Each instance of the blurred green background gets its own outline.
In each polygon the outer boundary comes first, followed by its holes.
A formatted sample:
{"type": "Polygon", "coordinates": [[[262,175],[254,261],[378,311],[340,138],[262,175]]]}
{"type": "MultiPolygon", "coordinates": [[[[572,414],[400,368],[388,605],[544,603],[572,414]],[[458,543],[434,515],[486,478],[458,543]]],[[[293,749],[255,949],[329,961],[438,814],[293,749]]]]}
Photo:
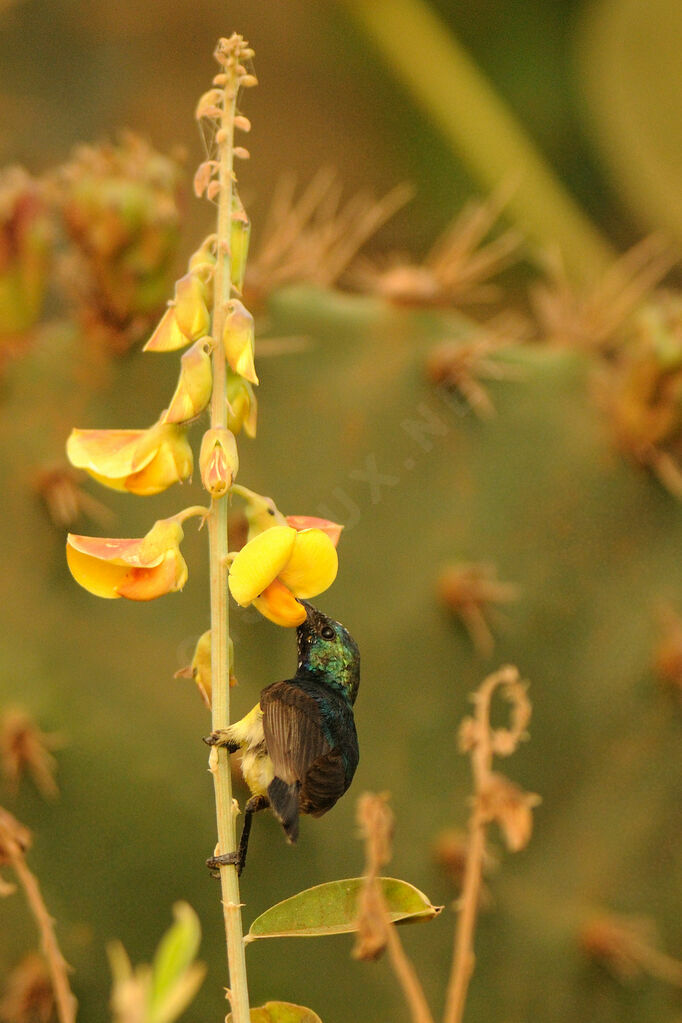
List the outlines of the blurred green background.
{"type": "MultiPolygon", "coordinates": [[[[362,757],[352,790],[327,818],[303,822],[299,846],[289,848],[271,817],[256,818],[243,889],[246,920],[300,888],[363,870],[353,799],[364,789],[389,790],[398,821],[392,871],[448,907],[437,921],[401,932],[439,1015],[452,948],[454,886],[432,861],[431,844],[441,828],[465,824],[470,778],[454,737],[470,691],[497,665],[512,661],[532,683],[532,739],[504,770],[543,799],[529,849],[501,859],[477,933],[477,964],[467,1012],[470,1021],[671,1021],[682,1015],[679,993],[645,976],[625,985],[583,957],[576,940],[582,922],[599,910],[654,917],[669,952],[682,947],[678,708],[651,673],[659,602],[681,602],[680,507],[663,488],[616,453],[590,385],[591,361],[585,354],[537,349],[523,355],[523,379],[490,385],[499,416],[484,424],[438,394],[423,375],[426,354],[451,328],[440,314],[399,312],[370,299],[294,289],[270,296],[267,333],[308,337],[306,351],[261,360],[259,438],[240,441],[240,483],[272,495],[287,514],[325,514],[346,523],[338,581],[319,604],[349,627],[361,646],[364,672],[356,713],[362,757]],[[492,658],[476,655],[465,632],[437,602],[435,584],[442,566],[451,561],[492,562],[522,593],[507,611],[492,658]],[[438,433],[416,442],[408,422],[437,417],[438,433]],[[363,478],[373,466],[393,480],[373,490],[363,478]]],[[[58,337],[12,365],[2,385],[3,546],[0,705],[20,704],[68,742],[58,754],[61,800],[48,805],[24,782],[17,798],[0,788],[0,800],[36,833],[31,858],[70,963],[82,1020],[108,1019],[106,942],[119,937],[134,961],[148,960],[178,898],[187,899],[201,916],[209,975],[186,1019],[221,1018],[224,948],[217,888],[202,864],[215,842],[213,799],[202,736],[209,730],[207,714],[191,684],[173,679],[208,623],[205,537],[189,526],[184,547],[191,575],[184,592],[146,606],[95,600],[72,583],[64,562],[63,534],[52,525],[29,485],[34,467],[59,459],[70,425],[120,427],[151,423],[173,390],[176,361],[134,354],[116,363],[84,410],[68,340],[58,337]]],[[[254,45],[259,86],[242,103],[254,127],[239,181],[256,236],[281,171],[294,170],[303,185],[323,166],[334,166],[350,194],[365,187],[380,195],[404,180],[415,185],[415,198],[372,239],[370,251],[402,248],[419,257],[479,184],[394,76],[342,3],[174,1],[173,5],[31,0],[0,4],[0,159],[38,173],[65,160],[75,143],[111,138],[121,126],[138,131],[164,152],[179,144],[187,151],[188,178],[203,155],[192,113],[214,70],[211,54],[217,37],[238,30],[254,45]]],[[[682,118],[679,111],[682,8],[674,1],[479,0],[458,4],[432,3],[606,239],[618,250],[654,228],[682,236],[682,118]]],[[[278,997],[311,1006],[327,1022],[407,1019],[387,963],[354,963],[347,938],[256,943],[247,950],[253,1005],[278,997]]],[[[264,685],[293,671],[294,637],[248,614],[232,615],[240,687],[232,693],[235,715],[248,710],[264,685]]],[[[153,521],[202,498],[198,482],[145,500],[89,490],[116,511],[114,535],[141,536],[153,521]]],[[[35,944],[33,924],[17,895],[0,903],[0,978],[35,944]]],[[[211,207],[194,199],[186,186],[181,257],[211,229],[211,207]]],[[[430,67],[415,38],[415,59],[430,67]]]]}

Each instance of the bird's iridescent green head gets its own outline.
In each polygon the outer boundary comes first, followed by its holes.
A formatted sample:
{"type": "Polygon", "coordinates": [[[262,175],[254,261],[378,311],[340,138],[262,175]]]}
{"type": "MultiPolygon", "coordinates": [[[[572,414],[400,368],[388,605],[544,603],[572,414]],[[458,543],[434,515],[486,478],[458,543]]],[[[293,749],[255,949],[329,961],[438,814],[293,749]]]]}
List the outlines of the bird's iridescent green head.
{"type": "Polygon", "coordinates": [[[297,629],[298,659],[298,671],[318,677],[327,684],[340,687],[346,691],[351,702],[355,702],[360,680],[360,653],[355,641],[342,624],[328,617],[306,601],[299,601],[306,609],[306,619],[297,629]]]}

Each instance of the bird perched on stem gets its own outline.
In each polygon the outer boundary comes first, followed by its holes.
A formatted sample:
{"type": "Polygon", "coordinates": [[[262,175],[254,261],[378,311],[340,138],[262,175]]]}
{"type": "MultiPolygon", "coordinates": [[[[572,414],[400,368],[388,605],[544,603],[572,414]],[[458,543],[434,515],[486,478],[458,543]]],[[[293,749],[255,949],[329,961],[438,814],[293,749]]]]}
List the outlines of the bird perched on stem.
{"type": "Polygon", "coordinates": [[[288,841],[293,844],[298,837],[300,813],[318,817],[328,812],[350,786],[359,760],[358,742],[353,713],[360,677],[360,657],[357,645],[343,625],[328,617],[305,601],[301,601],[306,610],[306,619],[297,629],[298,663],[293,679],[273,683],[261,691],[260,700],[246,716],[226,729],[211,733],[205,740],[210,745],[227,747],[230,752],[242,751],[242,774],[252,794],[245,806],[244,823],[238,851],[210,858],[206,864],[214,869],[228,863],[236,864],[239,874],[244,869],[253,814],[269,806],[283,827],[288,841]]]}

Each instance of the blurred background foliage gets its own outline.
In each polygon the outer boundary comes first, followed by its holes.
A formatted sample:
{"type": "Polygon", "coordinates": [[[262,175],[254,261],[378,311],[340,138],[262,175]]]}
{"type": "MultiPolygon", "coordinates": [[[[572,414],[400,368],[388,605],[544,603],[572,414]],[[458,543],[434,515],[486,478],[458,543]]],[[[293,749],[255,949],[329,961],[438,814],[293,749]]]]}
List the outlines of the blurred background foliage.
{"type": "MultiPolygon", "coordinates": [[[[261,314],[261,334],[305,339],[302,348],[261,358],[259,437],[241,441],[241,483],[272,496],[287,514],[323,514],[346,523],[338,582],[320,604],[352,630],[363,652],[363,679],[357,710],[362,759],[352,792],[322,822],[305,821],[297,848],[287,848],[273,819],[256,819],[243,890],[247,919],[304,886],[361,872],[353,799],[365,788],[391,791],[398,824],[393,871],[449,906],[458,888],[433,858],[433,843],[443,828],[464,826],[470,781],[454,737],[470,692],[489,669],[511,660],[532,683],[532,736],[509,772],[543,799],[530,846],[490,874],[467,1019],[521,1022],[680,1020],[680,992],[647,974],[616,927],[598,942],[584,927],[613,913],[654,919],[664,949],[680,949],[679,649],[661,650],[660,606],[682,608],[680,504],[656,478],[614,446],[614,405],[595,400],[597,371],[623,362],[563,346],[515,346],[506,356],[514,371],[486,385],[498,414],[485,422],[427,378],[425,364],[437,341],[468,338],[472,322],[451,311],[397,309],[380,299],[296,287],[271,293],[261,314]],[[438,600],[437,581],[447,563],[488,563],[519,591],[497,624],[495,653],[476,651],[466,630],[438,600]]],[[[149,959],[177,899],[190,901],[202,921],[208,977],[187,1019],[220,1018],[224,952],[216,886],[202,866],[214,843],[214,810],[202,736],[209,730],[207,714],[192,684],[172,676],[189,661],[208,616],[205,536],[186,529],[190,579],[183,594],[143,606],[95,600],[72,583],[64,561],[64,530],[46,514],[44,470],[59,463],[70,426],[133,427],[152,423],[175,386],[175,360],[138,353],[112,358],[90,342],[92,321],[65,322],[58,288],[48,295],[49,323],[25,347],[15,339],[2,384],[3,546],[0,705],[22,705],[47,732],[59,733],[59,800],[45,801],[29,782],[0,788],[0,798],[36,835],[31,857],[72,966],[81,1019],[104,1019],[110,983],[105,944],[118,937],[134,962],[149,959]]],[[[202,154],[192,113],[213,69],[210,56],[217,37],[237,29],[255,46],[259,84],[243,103],[254,127],[240,181],[257,246],[271,196],[285,170],[306,185],[320,167],[335,167],[348,196],[364,188],[380,195],[407,180],[415,195],[366,245],[371,254],[399,248],[420,259],[480,184],[398,82],[342,3],[177,1],[167,6],[55,0],[0,3],[0,161],[40,174],[66,161],[76,143],[113,139],[118,128],[134,129],[163,153],[186,150],[178,223],[164,236],[178,260],[163,260],[170,285],[211,224],[211,209],[192,198],[188,182],[202,154]]],[[[676,1],[476,0],[458,5],[433,0],[437,11],[614,250],[622,250],[653,229],[675,242],[682,233],[682,121],[678,108],[682,14],[676,1]]],[[[387,965],[352,962],[349,938],[264,943],[248,948],[253,1003],[279,998],[310,1005],[326,1021],[400,1019],[404,1014],[387,965]]],[[[250,707],[260,689],[294,667],[294,637],[247,613],[233,615],[239,687],[232,695],[236,715],[250,707]]],[[[154,520],[202,497],[197,480],[192,486],[143,501],[85,486],[78,532],[141,536],[154,520]]],[[[437,921],[402,933],[437,1013],[444,994],[454,917],[448,909],[437,921]]],[[[0,903],[0,977],[35,945],[33,925],[16,896],[0,903]]],[[[525,310],[528,267],[507,274],[509,305],[525,310]]],[[[682,347],[677,313],[663,318],[673,367],[682,347]]],[[[428,76],[430,63],[414,38],[415,59],[428,76]]],[[[678,439],[676,418],[663,439],[678,439]]],[[[676,383],[669,404],[679,416],[676,383]]]]}

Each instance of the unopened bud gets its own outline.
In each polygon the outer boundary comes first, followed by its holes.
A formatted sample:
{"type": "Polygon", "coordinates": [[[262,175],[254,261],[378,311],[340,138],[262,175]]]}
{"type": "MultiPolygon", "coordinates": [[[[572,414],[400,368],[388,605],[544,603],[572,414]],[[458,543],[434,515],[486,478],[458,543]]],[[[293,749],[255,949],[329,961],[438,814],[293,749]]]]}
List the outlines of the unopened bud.
{"type": "Polygon", "coordinates": [[[237,374],[254,384],[258,384],[258,378],[255,371],[254,360],[254,322],[253,317],[240,300],[234,299],[228,303],[228,314],[226,318],[223,334],[223,340],[226,358],[231,369],[237,374]]]}
{"type": "Polygon", "coordinates": [[[205,117],[213,117],[220,116],[222,112],[220,105],[223,95],[222,90],[216,88],[209,90],[200,97],[195,112],[195,117],[197,120],[205,117]]]}
{"type": "Polygon", "coordinates": [[[231,283],[241,292],[243,287],[248,253],[250,234],[250,222],[239,198],[233,198],[232,219],[230,234],[230,262],[231,283]]]}
{"type": "Polygon", "coordinates": [[[174,304],[175,318],[180,330],[190,341],[194,341],[206,335],[210,328],[210,317],[206,302],[206,286],[199,276],[193,273],[188,273],[178,280],[175,287],[175,300],[174,304]]]}
{"type": "Polygon", "coordinates": [[[200,455],[200,469],[202,481],[205,488],[213,497],[221,497],[229,490],[238,471],[239,461],[236,441],[232,432],[226,428],[212,428],[205,433],[202,441],[200,455]]]}
{"type": "Polygon", "coordinates": [[[252,386],[247,380],[228,370],[227,388],[228,408],[228,427],[236,436],[243,429],[248,436],[252,438],[256,437],[257,423],[257,400],[252,386]]]}
{"type": "Polygon", "coordinates": [[[196,418],[206,407],[211,397],[212,381],[211,353],[214,347],[213,338],[205,337],[194,344],[182,357],[180,374],[176,388],[169,407],[161,419],[165,423],[186,423],[196,418]]]}

